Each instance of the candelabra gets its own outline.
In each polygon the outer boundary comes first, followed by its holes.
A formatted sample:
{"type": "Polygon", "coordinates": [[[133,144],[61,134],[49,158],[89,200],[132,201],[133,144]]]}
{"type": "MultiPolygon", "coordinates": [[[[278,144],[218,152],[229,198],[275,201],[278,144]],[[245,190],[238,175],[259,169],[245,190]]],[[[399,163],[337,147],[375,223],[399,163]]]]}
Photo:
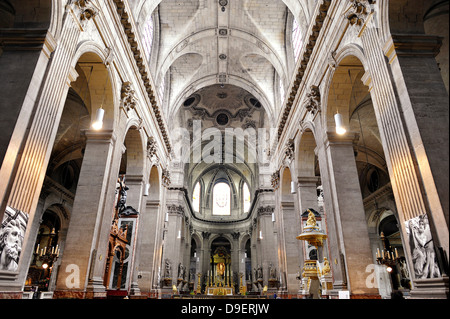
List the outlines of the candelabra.
{"type": "Polygon", "coordinates": [[[377,259],[377,263],[380,265],[386,265],[387,267],[387,271],[391,273],[393,270],[399,258],[398,252],[396,247],[393,251],[391,246],[389,245],[387,240],[382,231],[381,235],[381,239],[383,244],[384,249],[380,250],[378,247],[376,255],[377,259]]]}
{"type": "Polygon", "coordinates": [[[40,244],[38,244],[35,251],[36,259],[42,262],[42,267],[45,269],[53,265],[53,264],[58,258],[60,253],[60,249],[59,245],[53,246],[52,245],[55,236],[56,236],[55,230],[53,227],[52,231],[49,236],[50,238],[47,246],[42,247],[41,249],[40,244]]]}

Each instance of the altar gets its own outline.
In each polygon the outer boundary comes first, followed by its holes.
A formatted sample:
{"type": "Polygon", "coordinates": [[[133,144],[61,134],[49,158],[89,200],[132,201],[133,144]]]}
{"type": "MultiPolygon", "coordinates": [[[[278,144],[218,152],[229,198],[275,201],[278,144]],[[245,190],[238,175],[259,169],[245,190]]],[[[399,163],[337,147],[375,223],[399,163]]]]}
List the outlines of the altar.
{"type": "Polygon", "coordinates": [[[210,296],[233,296],[233,288],[225,287],[207,287],[207,295],[210,296]]]}

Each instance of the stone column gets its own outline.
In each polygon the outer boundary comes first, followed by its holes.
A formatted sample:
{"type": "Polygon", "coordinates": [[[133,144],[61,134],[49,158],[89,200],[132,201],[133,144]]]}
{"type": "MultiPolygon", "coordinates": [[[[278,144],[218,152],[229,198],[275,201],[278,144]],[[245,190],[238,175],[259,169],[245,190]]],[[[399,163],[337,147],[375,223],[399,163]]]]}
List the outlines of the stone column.
{"type": "Polygon", "coordinates": [[[303,263],[303,251],[302,243],[296,238],[301,232],[301,222],[300,215],[293,202],[287,201],[281,203],[281,215],[283,219],[284,244],[286,268],[287,289],[289,294],[297,294],[299,283],[296,277],[297,277],[300,268],[303,263]]]}
{"type": "MultiPolygon", "coordinates": [[[[272,214],[276,209],[273,207],[269,206],[263,208],[259,210],[258,214],[259,222],[259,229],[261,232],[262,238],[259,233],[257,234],[260,247],[260,264],[263,268],[263,281],[264,279],[263,287],[268,284],[269,275],[268,271],[270,264],[277,265],[277,243],[276,238],[274,234],[274,229],[272,219],[272,214]]],[[[252,255],[253,258],[253,252],[252,255]]]]}
{"type": "Polygon", "coordinates": [[[311,208],[317,211],[319,211],[317,195],[317,184],[320,178],[315,176],[302,176],[298,178],[298,194],[299,200],[300,214],[303,214],[307,209],[311,208]]]}
{"type": "Polygon", "coordinates": [[[142,175],[131,175],[127,174],[125,182],[129,189],[127,193],[127,205],[132,207],[139,212],[136,221],[136,229],[132,230],[136,233],[135,243],[128,243],[131,245],[135,245],[134,250],[129,252],[133,254],[133,256],[130,265],[131,269],[130,276],[130,296],[140,296],[141,294],[138,283],[139,268],[141,253],[141,239],[143,236],[143,232],[145,232],[141,225],[142,214],[144,205],[143,202],[144,202],[143,191],[145,182],[142,175]]]}
{"type": "MultiPolygon", "coordinates": [[[[8,103],[13,103],[11,112],[7,112],[8,116],[4,119],[8,122],[5,126],[8,136],[9,144],[5,150],[5,140],[0,140],[2,166],[0,170],[0,177],[3,182],[0,186],[0,219],[3,219],[5,208],[9,206],[29,214],[29,225],[32,225],[50,156],[64,106],[65,99],[71,82],[75,81],[78,73],[70,66],[78,44],[78,39],[83,28],[95,14],[93,9],[89,18],[85,17],[81,20],[81,12],[87,8],[76,7],[72,4],[66,9],[74,14],[67,14],[64,20],[58,44],[50,34],[46,34],[42,51],[38,56],[30,52],[13,56],[13,52],[3,52],[1,66],[5,64],[19,66],[22,73],[18,75],[27,81],[19,85],[19,91],[16,97],[11,96],[7,98],[8,103]],[[46,62],[51,56],[51,62],[46,62]],[[34,63],[35,69],[31,70],[34,63]]],[[[24,246],[22,251],[20,267],[21,279],[25,279],[34,243],[27,230],[24,239],[24,246]]],[[[36,37],[42,39],[42,35],[34,34],[28,38],[27,32],[20,36],[25,43],[36,37]]],[[[6,279],[5,286],[9,285],[8,280],[15,287],[17,278],[16,274],[13,280],[6,279]]],[[[11,75],[7,71],[4,75],[9,79],[4,83],[18,83],[9,81],[11,75]]]]}
{"type": "Polygon", "coordinates": [[[105,242],[108,238],[114,211],[114,197],[117,175],[110,172],[113,161],[113,152],[116,138],[112,131],[102,131],[100,132],[86,132],[87,142],[76,195],[66,240],[65,248],[57,281],[56,290],[56,295],[63,297],[68,295],[82,297],[89,284],[90,290],[94,294],[90,297],[104,296],[105,290],[103,283],[105,256],[107,249],[105,242]]]}
{"type": "MultiPolygon", "coordinates": [[[[368,28],[360,35],[368,58],[367,60],[369,72],[363,79],[370,88],[387,162],[394,195],[396,201],[403,237],[408,238],[405,228],[405,222],[411,219],[426,214],[430,222],[435,247],[441,247],[448,256],[449,251],[448,212],[448,96],[434,59],[439,39],[421,35],[402,36],[392,35],[383,48],[379,44],[380,40],[376,29],[368,28]],[[389,64],[385,61],[387,56],[389,64]],[[439,127],[439,133],[435,130],[439,127]]],[[[413,280],[413,291],[417,282],[423,289],[424,295],[439,295],[445,299],[448,292],[448,277],[429,280],[435,288],[433,293],[425,284],[413,280]]],[[[410,269],[413,264],[409,244],[405,248],[410,269]]]]}
{"type": "Polygon", "coordinates": [[[420,172],[419,181],[427,195],[428,200],[425,204],[434,222],[436,236],[435,241],[446,250],[448,255],[449,235],[448,229],[449,223],[449,174],[449,97],[440,73],[435,57],[439,52],[442,41],[439,37],[423,35],[393,35],[385,45],[385,52],[388,57],[392,71],[394,84],[396,88],[400,105],[405,123],[405,129],[408,133],[415,156],[414,160],[420,172]]]}
{"type": "MultiPolygon", "coordinates": [[[[140,256],[138,266],[138,272],[141,277],[138,282],[141,292],[148,295],[153,288],[152,285],[152,281],[157,280],[159,269],[155,267],[154,261],[155,255],[155,246],[157,221],[160,208],[160,204],[159,200],[154,200],[152,201],[146,201],[146,208],[141,212],[140,219],[140,228],[138,237],[140,256]]],[[[153,282],[153,286],[158,283],[153,282]]]]}
{"type": "Polygon", "coordinates": [[[348,281],[348,288],[354,297],[366,295],[379,295],[377,290],[366,287],[366,270],[367,266],[373,263],[367,225],[356,165],[353,146],[355,141],[358,137],[356,134],[348,133],[344,136],[339,136],[333,132],[329,132],[325,142],[327,152],[333,205],[336,218],[336,223],[342,234],[340,239],[342,252],[345,260],[345,265],[348,281]]]}
{"type": "Polygon", "coordinates": [[[180,263],[183,263],[183,256],[181,255],[181,251],[184,251],[184,242],[181,237],[183,235],[184,219],[185,212],[182,206],[168,204],[166,209],[167,209],[168,214],[167,231],[165,235],[164,246],[164,252],[163,261],[167,259],[171,262],[172,266],[172,285],[177,285],[178,273],[178,267],[180,263]],[[180,235],[181,230],[181,236],[180,235]]]}

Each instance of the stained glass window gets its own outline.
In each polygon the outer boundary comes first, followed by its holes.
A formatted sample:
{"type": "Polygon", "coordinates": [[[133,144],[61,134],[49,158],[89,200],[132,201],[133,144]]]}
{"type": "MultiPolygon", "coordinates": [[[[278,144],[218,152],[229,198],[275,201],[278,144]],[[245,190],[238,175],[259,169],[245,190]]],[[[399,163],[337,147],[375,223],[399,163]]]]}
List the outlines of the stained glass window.
{"type": "Polygon", "coordinates": [[[193,208],[195,212],[199,212],[200,210],[200,198],[201,188],[200,183],[197,183],[194,189],[193,196],[192,205],[193,203],[193,208]]]}
{"type": "Polygon", "coordinates": [[[226,216],[231,215],[231,191],[230,186],[226,183],[222,182],[218,183],[214,186],[213,193],[213,215],[220,216],[226,216]]]}
{"type": "Polygon", "coordinates": [[[251,203],[251,197],[249,188],[247,184],[245,183],[244,182],[243,189],[243,205],[244,213],[248,213],[250,209],[251,203]]]}
{"type": "Polygon", "coordinates": [[[301,50],[303,43],[303,42],[300,25],[298,23],[296,19],[295,18],[293,22],[292,39],[292,43],[294,51],[295,60],[296,62],[298,61],[301,50]]]}
{"type": "Polygon", "coordinates": [[[154,25],[152,16],[150,16],[150,17],[147,21],[144,26],[143,33],[143,40],[144,50],[147,58],[149,61],[151,53],[153,43],[154,31],[154,25]]]}

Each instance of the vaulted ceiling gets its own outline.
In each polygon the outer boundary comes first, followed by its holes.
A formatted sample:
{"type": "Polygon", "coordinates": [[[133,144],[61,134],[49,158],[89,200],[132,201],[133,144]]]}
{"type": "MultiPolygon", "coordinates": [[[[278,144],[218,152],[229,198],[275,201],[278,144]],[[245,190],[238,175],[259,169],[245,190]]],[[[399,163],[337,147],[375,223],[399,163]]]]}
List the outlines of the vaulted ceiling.
{"type": "MultiPolygon", "coordinates": [[[[160,94],[162,110],[167,120],[169,131],[172,132],[178,128],[187,128],[192,133],[193,121],[200,120],[204,129],[214,127],[223,131],[226,128],[270,128],[275,126],[284,101],[283,97],[296,68],[291,40],[294,17],[305,35],[316,4],[315,0],[160,0],[152,1],[130,0],[129,2],[143,41],[145,41],[145,29],[151,17],[153,23],[154,31],[152,47],[149,63],[158,91],[164,86],[164,94],[160,94]]],[[[232,157],[245,160],[239,164],[234,163],[228,168],[238,171],[252,184],[257,182],[257,164],[246,161],[244,153],[233,150],[232,157]]],[[[204,163],[189,163],[186,169],[187,177],[192,183],[199,176],[215,167],[204,163]]]]}
{"type": "Polygon", "coordinates": [[[248,92],[261,103],[271,124],[275,122],[282,103],[280,95],[280,83],[285,89],[289,84],[295,64],[289,38],[293,20],[294,16],[302,28],[306,30],[315,1],[307,0],[165,0],[147,1],[136,0],[130,1],[136,22],[141,29],[152,15],[155,25],[155,35],[150,63],[154,79],[158,85],[165,84],[166,88],[162,105],[167,118],[175,117],[185,101],[201,89],[211,86],[217,88],[216,94],[220,93],[220,85],[232,85],[248,92]]]}

